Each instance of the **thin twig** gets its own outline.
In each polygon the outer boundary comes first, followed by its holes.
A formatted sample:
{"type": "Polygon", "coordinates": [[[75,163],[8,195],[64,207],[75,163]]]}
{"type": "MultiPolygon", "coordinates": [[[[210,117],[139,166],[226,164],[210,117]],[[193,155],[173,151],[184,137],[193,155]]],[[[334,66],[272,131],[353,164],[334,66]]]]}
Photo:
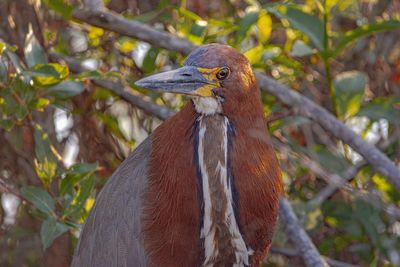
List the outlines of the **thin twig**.
{"type": "Polygon", "coordinates": [[[6,182],[4,178],[0,177],[0,192],[5,193],[13,194],[14,195],[21,199],[30,203],[30,201],[28,200],[20,194],[20,192],[12,186],[11,186],[6,182]]]}
{"type": "Polygon", "coordinates": [[[382,210],[395,219],[400,219],[400,209],[396,205],[383,203],[382,200],[381,194],[377,191],[372,190],[368,192],[364,192],[353,187],[347,182],[356,175],[361,167],[358,164],[349,168],[345,173],[346,176],[341,176],[335,173],[331,173],[327,171],[317,162],[303,154],[302,155],[298,155],[287,146],[273,137],[273,145],[285,154],[292,154],[299,162],[302,165],[314,173],[319,177],[324,179],[329,185],[321,191],[323,195],[319,194],[307,203],[307,207],[313,208],[318,207],[329,197],[328,193],[333,194],[338,188],[343,189],[360,198],[366,201],[375,207],[382,210]]]}
{"type": "MultiPolygon", "coordinates": [[[[330,183],[323,189],[311,200],[308,203],[309,206],[319,206],[328,198],[335,193],[337,189],[341,188],[341,185],[352,180],[357,174],[360,170],[368,164],[365,160],[361,160],[361,161],[352,166],[345,170],[341,176],[342,179],[341,183],[337,184],[330,183]]],[[[392,135],[389,139],[382,143],[378,145],[381,150],[385,150],[392,144],[397,141],[398,135],[397,133],[392,135]]]]}

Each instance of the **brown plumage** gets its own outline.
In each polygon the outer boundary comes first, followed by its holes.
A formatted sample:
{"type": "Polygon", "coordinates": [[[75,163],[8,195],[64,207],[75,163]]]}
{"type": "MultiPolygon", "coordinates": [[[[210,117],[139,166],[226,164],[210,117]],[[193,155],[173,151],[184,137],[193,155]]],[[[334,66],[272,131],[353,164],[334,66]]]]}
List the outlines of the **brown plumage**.
{"type": "Polygon", "coordinates": [[[259,89],[253,72],[246,58],[228,46],[212,44],[199,48],[190,55],[181,69],[152,76],[139,81],[139,85],[154,90],[188,94],[192,98],[181,111],[158,127],[132,154],[117,170],[104,187],[86,221],[74,257],[73,266],[249,266],[259,266],[270,248],[278,210],[278,200],[282,192],[279,166],[268,136],[259,89]]]}

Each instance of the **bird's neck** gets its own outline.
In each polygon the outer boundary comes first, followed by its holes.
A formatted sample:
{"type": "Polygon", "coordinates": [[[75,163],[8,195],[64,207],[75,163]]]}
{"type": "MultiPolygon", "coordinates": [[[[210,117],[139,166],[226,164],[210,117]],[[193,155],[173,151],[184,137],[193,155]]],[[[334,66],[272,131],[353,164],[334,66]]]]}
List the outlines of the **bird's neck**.
{"type": "MultiPolygon", "coordinates": [[[[235,97],[226,97],[224,102],[222,106],[223,112],[235,126],[237,128],[246,128],[250,126],[253,127],[260,124],[258,122],[264,120],[264,112],[263,105],[261,99],[261,93],[257,83],[255,82],[248,91],[244,94],[238,90],[230,89],[228,90],[232,90],[232,94],[236,94],[235,97]]],[[[265,124],[259,126],[266,128],[265,127],[265,124]]]]}
{"type": "Polygon", "coordinates": [[[195,122],[194,133],[194,154],[197,170],[199,198],[201,210],[201,230],[200,237],[204,243],[204,261],[203,266],[213,266],[218,263],[223,263],[224,266],[245,266],[249,265],[249,258],[251,254],[251,249],[247,247],[241,232],[239,224],[238,198],[235,187],[231,171],[230,160],[230,141],[234,134],[234,129],[227,117],[217,114],[212,115],[200,115],[195,122]],[[225,262],[228,258],[231,262],[225,262]]]}

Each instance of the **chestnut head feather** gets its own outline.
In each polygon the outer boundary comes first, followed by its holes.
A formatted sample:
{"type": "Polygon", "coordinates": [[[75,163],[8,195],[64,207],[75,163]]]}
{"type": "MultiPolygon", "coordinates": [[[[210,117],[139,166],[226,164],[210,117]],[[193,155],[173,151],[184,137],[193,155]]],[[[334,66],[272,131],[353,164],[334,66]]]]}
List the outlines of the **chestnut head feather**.
{"type": "Polygon", "coordinates": [[[136,82],[136,85],[163,92],[179,93],[191,96],[198,112],[208,114],[220,113],[229,117],[235,114],[242,114],[256,108],[257,112],[261,110],[259,91],[254,73],[246,57],[228,45],[214,44],[208,44],[200,47],[192,52],[184,62],[184,66],[178,69],[157,74],[147,77],[136,82]]]}

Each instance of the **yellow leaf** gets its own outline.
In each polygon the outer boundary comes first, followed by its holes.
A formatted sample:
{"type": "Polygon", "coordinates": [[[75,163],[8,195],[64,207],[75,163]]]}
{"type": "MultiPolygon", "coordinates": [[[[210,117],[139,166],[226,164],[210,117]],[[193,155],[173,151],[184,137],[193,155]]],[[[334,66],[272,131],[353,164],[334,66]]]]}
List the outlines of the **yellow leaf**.
{"type": "Polygon", "coordinates": [[[245,52],[244,54],[247,58],[251,64],[255,64],[260,61],[262,54],[264,50],[263,46],[261,45],[259,45],[245,52]]]}
{"type": "Polygon", "coordinates": [[[120,51],[124,53],[130,53],[136,46],[136,41],[134,39],[126,38],[120,38],[117,43],[117,46],[120,51]]]}
{"type": "Polygon", "coordinates": [[[333,217],[328,216],[325,218],[325,222],[331,226],[336,227],[338,225],[338,221],[337,219],[333,217]]]}
{"type": "Polygon", "coordinates": [[[380,191],[385,192],[390,192],[388,191],[392,190],[392,186],[387,182],[385,178],[378,174],[377,174],[372,177],[372,181],[373,181],[380,191]]]}
{"type": "Polygon", "coordinates": [[[51,63],[47,64],[37,64],[33,69],[31,73],[32,73],[33,77],[32,77],[35,84],[35,85],[42,86],[48,86],[53,85],[60,82],[68,77],[69,73],[69,70],[67,66],[55,63],[51,63]]]}
{"type": "Polygon", "coordinates": [[[259,15],[258,22],[257,20],[257,24],[259,31],[259,39],[261,43],[266,43],[268,40],[271,34],[272,28],[272,20],[270,15],[264,10],[262,10],[259,15]]]}
{"type": "Polygon", "coordinates": [[[4,42],[0,42],[0,56],[6,48],[6,44],[4,42]]]}
{"type": "Polygon", "coordinates": [[[104,34],[104,30],[101,28],[90,26],[89,29],[88,37],[91,39],[94,39],[100,37],[104,34]]]}
{"type": "Polygon", "coordinates": [[[95,202],[94,198],[90,197],[86,200],[85,207],[85,209],[87,212],[90,211],[90,210],[94,204],[94,200],[95,202]]]}

